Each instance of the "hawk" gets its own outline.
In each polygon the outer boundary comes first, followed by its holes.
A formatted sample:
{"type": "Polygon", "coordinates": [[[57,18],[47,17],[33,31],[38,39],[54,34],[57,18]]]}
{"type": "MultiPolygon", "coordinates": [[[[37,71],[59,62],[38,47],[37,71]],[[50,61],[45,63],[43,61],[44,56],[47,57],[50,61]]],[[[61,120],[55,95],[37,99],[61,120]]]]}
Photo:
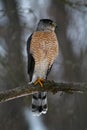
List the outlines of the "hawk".
{"type": "MultiPolygon", "coordinates": [[[[27,41],[27,45],[28,63],[28,73],[30,78],[30,82],[28,83],[34,83],[35,85],[39,83],[42,88],[43,86],[43,81],[46,80],[48,75],[51,70],[53,64],[58,55],[58,41],[55,33],[56,23],[49,19],[41,19],[38,24],[35,32],[31,34],[27,41]]],[[[39,92],[35,94],[33,94],[32,101],[32,111],[34,114],[34,115],[38,116],[46,113],[48,109],[47,100],[47,93],[45,92],[39,92]]]]}

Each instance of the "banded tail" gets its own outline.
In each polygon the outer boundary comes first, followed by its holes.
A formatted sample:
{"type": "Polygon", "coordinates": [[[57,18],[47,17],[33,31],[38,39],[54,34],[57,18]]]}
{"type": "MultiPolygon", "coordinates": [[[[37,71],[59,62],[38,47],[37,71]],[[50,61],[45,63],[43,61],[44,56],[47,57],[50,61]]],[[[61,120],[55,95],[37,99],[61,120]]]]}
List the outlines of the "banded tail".
{"type": "Polygon", "coordinates": [[[33,115],[38,116],[40,116],[42,114],[46,114],[47,110],[48,110],[47,101],[47,93],[45,92],[38,92],[40,93],[33,94],[32,101],[32,109],[33,115]]]}

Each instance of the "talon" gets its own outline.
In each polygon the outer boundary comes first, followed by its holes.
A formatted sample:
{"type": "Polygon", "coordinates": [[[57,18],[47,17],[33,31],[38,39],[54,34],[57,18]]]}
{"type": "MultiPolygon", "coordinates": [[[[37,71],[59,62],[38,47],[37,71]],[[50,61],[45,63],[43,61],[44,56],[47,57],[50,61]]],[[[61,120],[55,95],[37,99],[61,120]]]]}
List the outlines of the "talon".
{"type": "Polygon", "coordinates": [[[39,83],[42,88],[43,86],[42,80],[43,81],[45,80],[43,79],[38,78],[34,83],[34,85],[37,85],[39,83]]]}

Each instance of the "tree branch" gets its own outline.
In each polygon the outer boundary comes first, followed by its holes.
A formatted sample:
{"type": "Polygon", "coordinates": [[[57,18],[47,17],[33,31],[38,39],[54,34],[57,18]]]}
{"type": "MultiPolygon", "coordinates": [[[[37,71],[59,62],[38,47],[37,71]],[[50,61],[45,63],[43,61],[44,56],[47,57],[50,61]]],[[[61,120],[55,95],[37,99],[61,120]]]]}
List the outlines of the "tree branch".
{"type": "Polygon", "coordinates": [[[57,82],[59,83],[52,81],[47,81],[45,82],[43,87],[41,87],[38,85],[34,86],[32,83],[31,85],[25,84],[25,86],[21,87],[19,87],[12,89],[4,91],[1,91],[0,94],[0,102],[6,102],[6,101],[21,97],[28,95],[30,95],[41,91],[52,92],[54,94],[60,91],[68,93],[72,93],[71,94],[74,92],[82,92],[80,93],[85,92],[87,91],[87,83],[73,83],[61,82],[63,83],[57,82]]]}

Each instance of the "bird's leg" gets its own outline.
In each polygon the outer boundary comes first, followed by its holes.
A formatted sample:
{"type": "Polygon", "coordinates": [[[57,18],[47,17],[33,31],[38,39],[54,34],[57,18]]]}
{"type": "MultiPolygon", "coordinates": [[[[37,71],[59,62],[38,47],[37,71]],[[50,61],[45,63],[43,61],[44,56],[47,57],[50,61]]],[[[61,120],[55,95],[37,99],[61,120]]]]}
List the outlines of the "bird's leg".
{"type": "Polygon", "coordinates": [[[41,83],[45,80],[44,79],[38,78],[34,83],[34,85],[37,85],[39,83],[41,87],[43,87],[43,83],[41,83]]]}

